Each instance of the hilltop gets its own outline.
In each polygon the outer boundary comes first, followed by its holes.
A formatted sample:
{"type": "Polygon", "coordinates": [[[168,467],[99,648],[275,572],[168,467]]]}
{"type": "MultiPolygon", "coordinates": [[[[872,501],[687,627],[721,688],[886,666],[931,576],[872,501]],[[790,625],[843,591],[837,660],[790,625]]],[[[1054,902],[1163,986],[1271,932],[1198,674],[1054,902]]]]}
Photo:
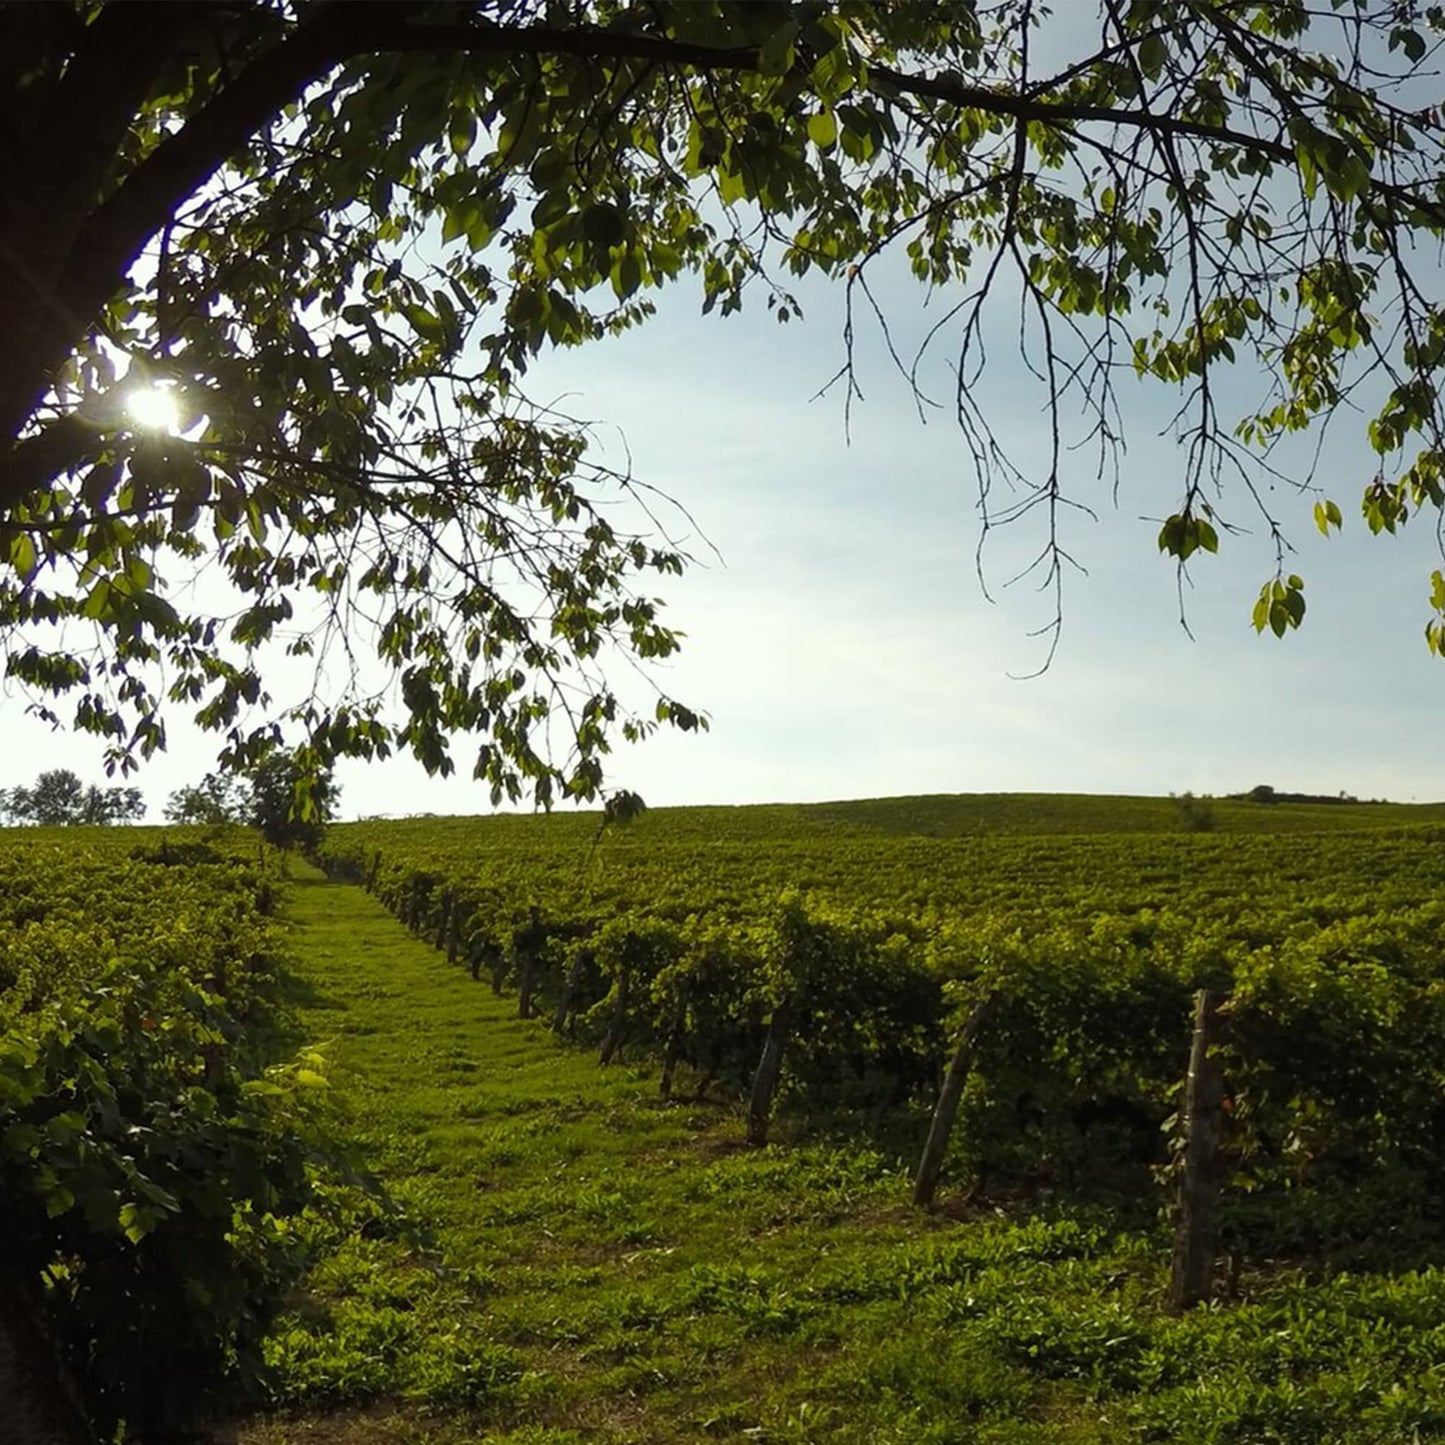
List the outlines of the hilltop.
{"type": "MultiPolygon", "coordinates": [[[[927,794],[923,795],[821,802],[653,807],[627,827],[643,836],[687,838],[724,836],[734,840],[801,838],[820,831],[946,838],[978,836],[1072,836],[1131,833],[1163,834],[1186,832],[1182,800],[1174,797],[1029,793],[927,794]]],[[[1212,833],[1253,834],[1347,831],[1445,824],[1445,802],[1418,804],[1329,800],[1256,802],[1242,797],[1203,800],[1212,815],[1212,833]]],[[[600,815],[596,810],[547,815],[503,814],[488,819],[497,826],[553,831],[558,837],[579,836],[598,827],[600,815]]]]}

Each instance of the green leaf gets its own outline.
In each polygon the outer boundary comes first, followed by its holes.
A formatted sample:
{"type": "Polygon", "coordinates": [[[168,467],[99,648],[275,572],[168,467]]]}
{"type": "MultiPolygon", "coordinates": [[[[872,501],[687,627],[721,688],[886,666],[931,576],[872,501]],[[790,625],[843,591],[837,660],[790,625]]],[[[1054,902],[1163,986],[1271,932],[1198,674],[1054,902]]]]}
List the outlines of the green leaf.
{"type": "Polygon", "coordinates": [[[838,131],[836,116],[832,111],[821,111],[810,116],[807,123],[807,133],[811,142],[822,150],[831,149],[837,141],[838,131]]]}
{"type": "Polygon", "coordinates": [[[460,158],[464,158],[469,155],[475,142],[477,131],[476,115],[470,112],[453,113],[448,135],[448,139],[452,153],[460,158]]]}
{"type": "Polygon", "coordinates": [[[1218,553],[1218,534],[1212,523],[1206,519],[1187,514],[1177,514],[1167,519],[1158,535],[1158,548],[1185,561],[1197,550],[1202,549],[1210,553],[1218,553]]]}
{"type": "Polygon", "coordinates": [[[35,545],[28,532],[21,531],[13,535],[9,547],[9,561],[15,572],[27,583],[32,580],[36,572],[38,563],[35,545]]]}
{"type": "Polygon", "coordinates": [[[1270,600],[1268,585],[1262,591],[1254,606],[1252,613],[1252,622],[1256,632],[1262,632],[1269,620],[1270,600]]]}
{"type": "Polygon", "coordinates": [[[126,1238],[133,1244],[138,1244],[152,1231],[161,1216],[158,1211],[133,1202],[128,1202],[120,1206],[119,1215],[119,1223],[126,1238]]]}
{"type": "Polygon", "coordinates": [[[635,253],[629,250],[622,253],[612,267],[610,275],[612,287],[619,300],[625,301],[635,293],[641,284],[642,276],[640,264],[635,253]]]}
{"type": "Polygon", "coordinates": [[[1140,69],[1151,79],[1157,78],[1163,69],[1168,59],[1168,52],[1162,36],[1156,32],[1152,32],[1143,38],[1137,53],[1140,69]]]}
{"type": "Polygon", "coordinates": [[[609,250],[621,242],[626,234],[626,228],[622,211],[613,203],[602,201],[587,206],[580,215],[583,234],[596,246],[604,250],[609,250]]]}
{"type": "MultiPolygon", "coordinates": [[[[793,66],[795,56],[794,45],[798,32],[797,20],[789,17],[766,37],[759,49],[759,73],[764,76],[772,77],[785,75],[793,66]]],[[[775,14],[786,15],[790,7],[771,7],[775,14]]]]}
{"type": "Polygon", "coordinates": [[[441,343],[446,341],[446,330],[440,319],[418,303],[410,303],[404,309],[405,316],[417,333],[426,340],[441,343]]]}

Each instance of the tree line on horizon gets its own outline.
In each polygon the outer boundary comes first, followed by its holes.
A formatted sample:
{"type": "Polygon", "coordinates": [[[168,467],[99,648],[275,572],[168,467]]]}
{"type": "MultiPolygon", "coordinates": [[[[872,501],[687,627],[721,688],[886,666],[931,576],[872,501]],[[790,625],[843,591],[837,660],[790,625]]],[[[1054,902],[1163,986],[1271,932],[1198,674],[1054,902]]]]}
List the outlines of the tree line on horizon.
{"type": "MultiPolygon", "coordinates": [[[[274,752],[242,772],[219,770],[206,774],[200,782],[172,792],[164,808],[165,820],[179,825],[254,826],[274,847],[307,849],[318,845],[326,824],[334,818],[340,791],[328,770],[320,770],[296,752],[274,752]]],[[[43,770],[32,785],[0,789],[0,826],[110,826],[143,823],[147,809],[140,787],[87,784],[69,768],[43,770]]]]}

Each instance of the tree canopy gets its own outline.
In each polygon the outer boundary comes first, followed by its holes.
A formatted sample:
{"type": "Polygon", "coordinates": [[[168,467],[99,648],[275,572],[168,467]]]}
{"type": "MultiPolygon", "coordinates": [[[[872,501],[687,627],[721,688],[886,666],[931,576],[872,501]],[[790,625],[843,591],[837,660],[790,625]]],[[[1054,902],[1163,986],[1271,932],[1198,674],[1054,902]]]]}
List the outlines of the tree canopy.
{"type": "MultiPolygon", "coordinates": [[[[619,661],[663,659],[679,645],[651,589],[686,560],[652,516],[642,485],[595,462],[585,427],[527,399],[527,369],[545,348],[577,345],[645,321],[654,289],[693,276],[706,309],[728,315],[748,301],[793,317],[792,279],[817,272],[844,287],[850,316],[839,382],[851,396],[853,319],[878,311],[868,278],[893,251],[947,304],[928,344],[952,351],[962,445],[976,472],[984,524],[1038,525],[1040,578],[1063,596],[1062,510],[1106,493],[1124,430],[1115,384],[1134,373],[1177,392],[1180,465],[1158,544],[1183,565],[1249,521],[1276,540],[1254,623],[1282,635],[1304,617],[1303,581],[1289,568],[1288,522],[1271,497],[1279,439],[1332,420],[1363,428],[1379,466],[1357,489],[1364,524],[1386,532],[1445,503],[1445,446],[1437,381],[1445,353],[1436,253],[1445,222],[1439,7],[1405,0],[1105,0],[1048,11],[1038,0],[454,0],[75,3],[0,4],[0,600],[8,669],[47,715],[101,735],[118,767],[164,746],[166,718],[181,709],[224,735],[231,763],[254,761],[282,735],[303,742],[308,767],[407,748],[433,770],[450,770],[449,737],[466,733],[495,796],[596,797],[611,742],[702,719],[666,694],[643,712],[624,708],[610,680],[619,661]],[[1043,467],[1026,472],[972,396],[998,298],[1016,301],[1010,328],[1044,390],[1051,445],[1043,467]],[[1232,365],[1261,376],[1259,405],[1228,415],[1218,379],[1232,365]],[[279,654],[312,659],[315,682],[294,699],[269,695],[279,654]],[[167,390],[176,427],[147,427],[135,399],[167,390]],[[1069,452],[1078,411],[1097,460],[1082,469],[1069,452]]],[[[1341,525],[1350,500],[1288,473],[1322,531],[1341,525]]],[[[1445,651],[1445,577],[1435,572],[1426,615],[1429,647],[1445,651]]]]}
{"type": "Polygon", "coordinates": [[[185,786],[169,795],[164,811],[165,819],[173,823],[214,826],[241,825],[249,821],[251,813],[250,791],[241,777],[221,771],[213,771],[206,774],[199,783],[185,786]]]}
{"type": "Polygon", "coordinates": [[[299,750],[291,752],[274,749],[249,768],[245,782],[250,793],[244,821],[259,830],[266,841],[276,847],[313,852],[320,845],[327,823],[334,817],[340,791],[326,768],[318,771],[314,760],[299,750]]]}
{"type": "Polygon", "coordinates": [[[107,825],[142,821],[146,810],[142,792],[136,787],[100,787],[94,784],[87,785],[69,769],[54,769],[41,772],[33,785],[0,790],[0,819],[13,824],[48,826],[107,825]]]}

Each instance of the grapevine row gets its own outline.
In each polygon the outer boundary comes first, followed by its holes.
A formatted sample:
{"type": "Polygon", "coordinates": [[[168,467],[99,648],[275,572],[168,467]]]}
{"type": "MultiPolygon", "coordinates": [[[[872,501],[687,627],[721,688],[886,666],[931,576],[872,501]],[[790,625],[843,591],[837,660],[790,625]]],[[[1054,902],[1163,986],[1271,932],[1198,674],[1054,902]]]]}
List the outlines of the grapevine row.
{"type": "MultiPolygon", "coordinates": [[[[220,1401],[219,1382],[256,1366],[266,1322],[297,1262],[296,1222],[312,1196],[314,1056],[273,1067],[262,1050],[276,979],[280,879],[272,868],[201,844],[164,842],[130,829],[94,833],[7,832],[0,864],[0,1229],[6,1252],[0,1271],[0,1356],[29,1351],[23,1377],[31,1409],[55,1421],[76,1405],[103,1439],[122,1424],[140,1438],[160,1438],[220,1401]],[[34,1352],[39,1338],[51,1340],[56,1358],[34,1352]]],[[[24,1399],[5,1403],[26,1417],[24,1399]]]]}
{"type": "Polygon", "coordinates": [[[1159,1177],[1171,1156],[1167,1128],[1177,1111],[1197,990],[1216,990],[1226,998],[1220,1054],[1228,1110],[1226,1243],[1268,1252],[1308,1238],[1336,1244],[1370,1232],[1382,1194],[1427,1218],[1445,1162],[1445,861],[1432,831],[1287,837],[929,840],[783,830],[777,838],[630,836],[597,840],[541,819],[530,836],[512,820],[433,820],[335,829],[323,859],[332,872],[366,883],[404,922],[496,987],[517,990],[520,1011],[596,1048],[603,1064],[627,1050],[655,1058],[664,1095],[685,1070],[696,1085],[749,1090],[749,1138],[764,1141],[777,1094],[812,1112],[857,1108],[932,1109],[958,1034],[985,999],[991,1007],[973,1047],[950,1168],[980,1188],[1017,1180],[1067,1185],[1159,1177]]]}

